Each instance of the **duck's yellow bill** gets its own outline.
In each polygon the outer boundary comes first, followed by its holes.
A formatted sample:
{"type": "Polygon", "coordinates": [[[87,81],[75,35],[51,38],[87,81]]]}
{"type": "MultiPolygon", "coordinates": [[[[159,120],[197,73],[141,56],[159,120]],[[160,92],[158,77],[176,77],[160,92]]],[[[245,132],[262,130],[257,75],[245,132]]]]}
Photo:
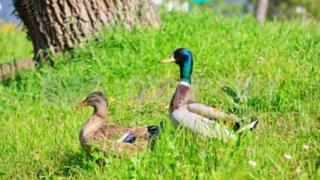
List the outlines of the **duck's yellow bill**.
{"type": "Polygon", "coordinates": [[[160,62],[162,63],[171,63],[175,62],[175,60],[173,56],[170,57],[165,59],[160,62]]]}
{"type": "Polygon", "coordinates": [[[80,108],[88,105],[88,101],[86,100],[82,102],[81,102],[76,105],[77,108],[80,108]]]}

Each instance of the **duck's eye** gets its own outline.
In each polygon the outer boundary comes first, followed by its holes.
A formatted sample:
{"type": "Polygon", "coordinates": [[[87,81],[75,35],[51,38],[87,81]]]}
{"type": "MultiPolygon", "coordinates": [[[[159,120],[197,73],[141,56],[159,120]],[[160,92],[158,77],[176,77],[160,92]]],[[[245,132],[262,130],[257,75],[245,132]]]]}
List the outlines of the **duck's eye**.
{"type": "Polygon", "coordinates": [[[99,103],[101,101],[98,99],[91,99],[90,98],[89,103],[93,104],[94,103],[99,103]]]}

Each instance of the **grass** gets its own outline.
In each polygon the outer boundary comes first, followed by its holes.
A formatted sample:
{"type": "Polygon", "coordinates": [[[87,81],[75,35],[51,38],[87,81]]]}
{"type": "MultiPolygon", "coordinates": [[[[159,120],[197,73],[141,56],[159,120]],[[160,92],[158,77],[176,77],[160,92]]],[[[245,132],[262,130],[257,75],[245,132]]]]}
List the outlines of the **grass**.
{"type": "Polygon", "coordinates": [[[140,27],[128,32],[120,27],[113,31],[104,30],[82,48],[77,48],[68,54],[55,56],[55,67],[42,67],[36,72],[26,72],[15,78],[8,79],[0,85],[0,152],[0,177],[5,179],[12,178],[64,178],[85,179],[90,178],[127,179],[288,179],[296,178],[305,179],[318,179],[320,175],[319,165],[320,161],[319,147],[320,133],[319,111],[320,91],[320,34],[317,23],[303,26],[294,22],[271,22],[262,27],[250,18],[239,19],[214,17],[209,14],[163,14],[163,27],[159,30],[140,27]],[[214,139],[205,139],[180,128],[175,130],[168,117],[168,105],[178,80],[178,68],[174,65],[162,65],[157,62],[167,56],[177,47],[189,47],[194,54],[193,88],[198,101],[214,105],[228,112],[232,112],[243,118],[257,117],[262,121],[256,133],[247,133],[236,143],[223,143],[214,139]],[[159,124],[160,120],[165,122],[165,128],[155,150],[129,157],[118,158],[107,156],[103,165],[96,163],[94,158],[87,157],[81,149],[78,139],[79,129],[92,112],[90,108],[75,110],[74,105],[85,98],[88,93],[97,90],[105,92],[111,102],[109,121],[117,124],[142,125],[159,124]],[[230,97],[221,90],[225,85],[237,92],[243,91],[243,97],[239,103],[234,103],[230,97]],[[256,166],[249,165],[249,161],[256,161],[256,166]]]}
{"type": "Polygon", "coordinates": [[[1,48],[0,55],[0,64],[6,63],[15,60],[19,60],[24,59],[30,57],[32,57],[32,44],[31,42],[27,40],[26,34],[20,27],[16,27],[12,24],[5,24],[0,22],[0,50],[1,48]]]}

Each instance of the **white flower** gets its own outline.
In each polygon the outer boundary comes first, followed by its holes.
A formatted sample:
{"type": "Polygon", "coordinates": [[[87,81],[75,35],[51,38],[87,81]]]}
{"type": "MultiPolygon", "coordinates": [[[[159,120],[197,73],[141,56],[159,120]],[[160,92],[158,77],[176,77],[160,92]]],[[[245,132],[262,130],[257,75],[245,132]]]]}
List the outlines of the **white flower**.
{"type": "Polygon", "coordinates": [[[310,147],[308,145],[304,144],[303,146],[303,150],[307,150],[306,151],[310,149],[310,147]]]}
{"type": "Polygon", "coordinates": [[[288,154],[284,154],[284,158],[287,160],[290,160],[294,158],[292,156],[288,154]]]}
{"type": "Polygon", "coordinates": [[[299,167],[296,168],[296,173],[300,174],[302,171],[303,170],[299,167]]]}
{"type": "Polygon", "coordinates": [[[249,160],[248,163],[251,167],[256,167],[257,165],[255,161],[251,160],[249,160]]]}

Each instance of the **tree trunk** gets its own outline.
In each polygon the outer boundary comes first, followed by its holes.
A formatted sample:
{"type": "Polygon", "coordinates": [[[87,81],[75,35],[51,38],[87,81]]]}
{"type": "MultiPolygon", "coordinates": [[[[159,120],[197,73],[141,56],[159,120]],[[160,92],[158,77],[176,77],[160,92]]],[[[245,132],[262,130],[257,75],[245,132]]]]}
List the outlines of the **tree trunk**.
{"type": "Polygon", "coordinates": [[[70,49],[76,44],[80,42],[86,37],[96,31],[103,25],[111,26],[116,25],[122,25],[129,28],[137,24],[143,24],[158,27],[160,22],[150,1],[151,0],[14,0],[14,5],[18,14],[26,27],[28,34],[32,41],[36,60],[40,57],[45,56],[48,51],[53,52],[58,52],[70,49]]]}
{"type": "Polygon", "coordinates": [[[256,16],[257,20],[260,24],[264,24],[265,20],[266,20],[267,12],[268,8],[269,0],[258,0],[257,5],[256,12],[256,16]]]}

